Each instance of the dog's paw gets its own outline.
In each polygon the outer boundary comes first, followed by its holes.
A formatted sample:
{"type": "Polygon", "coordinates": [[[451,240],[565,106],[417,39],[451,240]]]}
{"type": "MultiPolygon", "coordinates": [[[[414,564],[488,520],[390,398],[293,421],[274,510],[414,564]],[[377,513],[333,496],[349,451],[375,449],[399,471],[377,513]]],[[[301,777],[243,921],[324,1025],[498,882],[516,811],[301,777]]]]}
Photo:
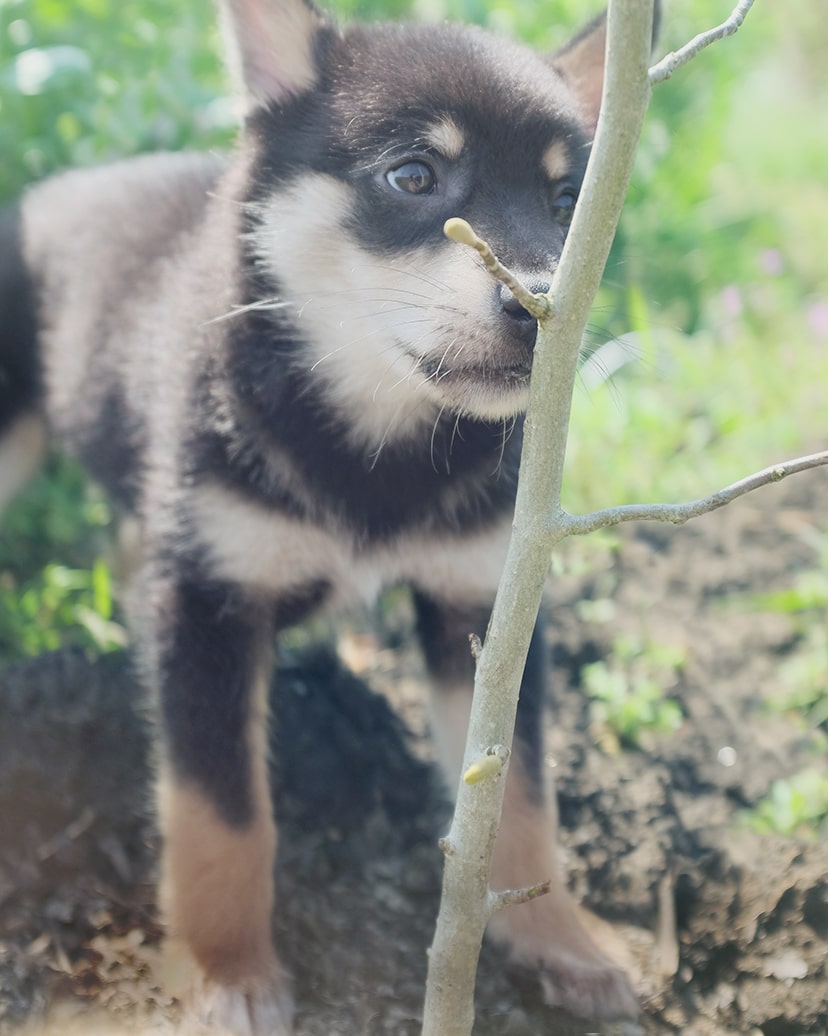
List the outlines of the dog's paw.
{"type": "Polygon", "coordinates": [[[293,1005],[288,979],[272,953],[252,967],[237,969],[233,975],[229,962],[224,962],[223,974],[209,976],[196,963],[185,945],[171,938],[165,945],[162,985],[180,1004],[180,1022],[176,1031],[183,1036],[292,1036],[293,1005]]]}
{"type": "Polygon", "coordinates": [[[492,920],[490,934],[498,941],[506,944],[513,961],[538,973],[546,1003],[552,1007],[560,1007],[579,1017],[595,1021],[610,1021],[638,1018],[639,1004],[630,978],[618,961],[633,964],[611,927],[574,903],[565,889],[556,882],[549,894],[532,902],[506,908],[498,912],[492,920]]]}
{"type": "Polygon", "coordinates": [[[620,968],[607,959],[587,962],[569,959],[562,955],[559,959],[547,960],[540,963],[539,975],[545,1001],[549,1006],[562,1008],[579,1017],[596,1021],[616,1021],[636,1018],[640,1012],[637,998],[627,974],[620,968]]]}
{"type": "Polygon", "coordinates": [[[189,991],[182,1005],[181,1036],[291,1036],[293,1011],[292,1001],[283,988],[250,990],[203,981],[189,991]]]}

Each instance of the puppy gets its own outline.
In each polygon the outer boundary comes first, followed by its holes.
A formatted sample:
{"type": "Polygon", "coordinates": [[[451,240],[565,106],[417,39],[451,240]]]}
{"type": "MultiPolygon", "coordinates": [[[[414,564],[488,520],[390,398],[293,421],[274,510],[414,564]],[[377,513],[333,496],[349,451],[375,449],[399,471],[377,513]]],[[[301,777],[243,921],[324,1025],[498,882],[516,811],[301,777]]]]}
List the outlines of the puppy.
{"type": "MultiPolygon", "coordinates": [[[[157,701],[161,732],[158,803],[164,842],[161,895],[169,933],[191,956],[196,976],[186,1009],[221,1033],[284,1036],[291,1031],[291,1003],[271,934],[276,837],[265,765],[266,705],[274,635],[316,610],[367,601],[392,583],[411,586],[428,667],[438,747],[450,783],[459,777],[472,682],[468,634],[483,635],[507,546],[536,324],[508,290],[496,284],[470,252],[444,239],[445,219],[464,216],[534,291],[546,290],[560,255],[589,154],[603,79],[604,18],[594,21],[557,55],[540,55],[476,29],[416,24],[341,28],[306,0],[228,0],[221,10],[250,103],[237,147],[230,159],[190,154],[145,156],[103,168],[66,173],[32,188],[0,224],[0,504],[26,480],[53,434],[141,525],[140,566],[130,616],[143,678],[157,701]]],[[[590,1018],[633,1017],[638,1009],[629,981],[592,940],[560,879],[555,854],[555,811],[541,780],[544,649],[538,633],[529,653],[492,879],[495,889],[552,879],[550,895],[499,913],[491,929],[517,959],[539,969],[548,1001],[590,1018]]]]}

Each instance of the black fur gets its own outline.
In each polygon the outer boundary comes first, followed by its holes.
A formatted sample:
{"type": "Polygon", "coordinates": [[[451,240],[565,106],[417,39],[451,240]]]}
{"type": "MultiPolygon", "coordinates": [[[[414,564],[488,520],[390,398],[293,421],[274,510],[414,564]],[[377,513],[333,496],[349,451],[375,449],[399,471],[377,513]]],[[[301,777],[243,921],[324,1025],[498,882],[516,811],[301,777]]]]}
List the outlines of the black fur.
{"type": "Polygon", "coordinates": [[[249,785],[250,758],[246,731],[251,719],[249,691],[257,670],[263,666],[268,642],[262,637],[261,606],[227,584],[193,584],[183,581],[178,584],[161,617],[159,670],[161,690],[161,707],[167,755],[180,779],[194,781],[209,795],[223,818],[234,827],[249,824],[254,808],[249,785]]]}
{"type": "Polygon", "coordinates": [[[253,499],[300,517],[308,517],[307,508],[285,489],[284,482],[270,476],[261,449],[269,443],[278,444],[312,494],[315,506],[335,515],[367,545],[418,527],[471,532],[502,517],[513,506],[523,422],[518,418],[508,427],[446,415],[430,430],[427,448],[421,443],[390,443],[375,457],[349,445],[345,422],[335,413],[331,413],[323,391],[308,378],[273,360],[274,354],[301,349],[301,339],[290,329],[274,338],[273,326],[249,317],[248,327],[234,337],[234,355],[238,355],[238,370],[233,371],[239,399],[249,401],[260,422],[257,436],[235,421],[220,430],[215,427],[193,444],[195,477],[218,476],[253,499]]]}
{"type": "Polygon", "coordinates": [[[0,214],[0,339],[0,434],[20,415],[33,408],[41,394],[41,371],[35,344],[37,336],[37,320],[35,286],[22,254],[20,208],[14,208],[0,214]]]}
{"type": "MultiPolygon", "coordinates": [[[[555,73],[538,57],[527,62],[526,52],[497,47],[504,80],[520,64],[522,78],[499,92],[497,114],[491,108],[490,38],[481,32],[449,26],[411,25],[352,30],[329,48],[330,67],[322,77],[319,90],[284,107],[261,109],[250,122],[250,129],[275,177],[287,182],[293,174],[311,169],[354,183],[358,192],[352,227],[361,241],[379,254],[395,255],[402,246],[440,245],[433,228],[461,210],[507,263],[544,265],[560,252],[565,233],[550,214],[551,192],[541,178],[541,153],[550,140],[565,142],[571,157],[568,180],[576,189],[582,180],[589,154],[589,139],[572,111],[561,108],[554,91],[555,73]],[[401,213],[398,201],[376,184],[390,152],[402,158],[422,136],[423,128],[443,112],[451,112],[468,132],[470,144],[453,173],[449,190],[430,199],[410,199],[409,213],[401,213]],[[403,75],[395,59],[403,42],[407,55],[403,75]],[[286,134],[298,140],[298,147],[287,151],[280,145],[286,134]],[[434,68],[452,67],[450,77],[434,76],[434,68]]],[[[261,183],[250,196],[255,201],[267,187],[261,183]]]]}

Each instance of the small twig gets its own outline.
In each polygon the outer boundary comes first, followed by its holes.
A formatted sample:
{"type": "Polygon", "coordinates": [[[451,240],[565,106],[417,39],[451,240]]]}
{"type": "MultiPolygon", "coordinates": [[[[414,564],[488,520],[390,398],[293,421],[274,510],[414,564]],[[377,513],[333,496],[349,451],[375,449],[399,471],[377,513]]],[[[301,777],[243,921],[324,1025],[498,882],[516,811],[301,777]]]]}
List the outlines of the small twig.
{"type": "Polygon", "coordinates": [[[675,71],[696,57],[699,52],[711,44],[737,32],[753,4],[754,0],[740,0],[728,19],[717,27],[699,34],[677,51],[671,52],[649,70],[649,83],[654,85],[670,78],[675,71]]]}
{"type": "Polygon", "coordinates": [[[552,312],[551,303],[545,295],[533,293],[505,266],[500,262],[487,242],[479,237],[467,221],[460,218],[450,218],[443,226],[444,235],[454,241],[472,248],[477,251],[489,272],[509,289],[523,308],[538,320],[546,319],[552,312]]]}
{"type": "Polygon", "coordinates": [[[443,837],[438,840],[438,846],[445,856],[452,856],[456,851],[452,842],[448,837],[443,837]]]}
{"type": "Polygon", "coordinates": [[[623,505],[604,509],[584,515],[571,515],[559,511],[553,520],[557,539],[567,535],[584,535],[599,529],[629,521],[650,520],[683,524],[689,520],[725,506],[734,500],[765,485],[780,481],[790,475],[828,464],[828,450],[771,466],[738,481],[706,497],[685,503],[673,504],[643,504],[623,505]],[[559,527],[562,535],[557,534],[559,527]]]}
{"type": "Polygon", "coordinates": [[[507,890],[497,893],[490,893],[489,900],[492,914],[505,907],[516,905],[530,901],[548,893],[551,888],[551,878],[528,888],[507,890]]]}

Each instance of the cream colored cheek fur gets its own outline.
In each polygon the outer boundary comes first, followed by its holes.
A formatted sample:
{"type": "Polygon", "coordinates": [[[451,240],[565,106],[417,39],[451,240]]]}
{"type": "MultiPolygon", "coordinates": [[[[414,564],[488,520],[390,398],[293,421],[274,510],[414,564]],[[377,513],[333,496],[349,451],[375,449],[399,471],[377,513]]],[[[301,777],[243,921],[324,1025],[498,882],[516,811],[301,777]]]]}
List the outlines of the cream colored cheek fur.
{"type": "Polygon", "coordinates": [[[446,365],[474,359],[475,329],[491,315],[492,281],[470,252],[447,243],[437,259],[433,250],[412,250],[392,259],[378,258],[356,244],[342,226],[342,216],[349,211],[349,188],[330,177],[319,174],[302,178],[294,187],[271,198],[262,208],[262,223],[254,238],[260,261],[282,286],[285,299],[297,314],[299,329],[306,331],[308,367],[326,379],[332,400],[348,415],[354,438],[377,446],[390,437],[402,438],[432,424],[445,402],[434,374],[430,379],[417,364],[425,355],[446,365]]]}

